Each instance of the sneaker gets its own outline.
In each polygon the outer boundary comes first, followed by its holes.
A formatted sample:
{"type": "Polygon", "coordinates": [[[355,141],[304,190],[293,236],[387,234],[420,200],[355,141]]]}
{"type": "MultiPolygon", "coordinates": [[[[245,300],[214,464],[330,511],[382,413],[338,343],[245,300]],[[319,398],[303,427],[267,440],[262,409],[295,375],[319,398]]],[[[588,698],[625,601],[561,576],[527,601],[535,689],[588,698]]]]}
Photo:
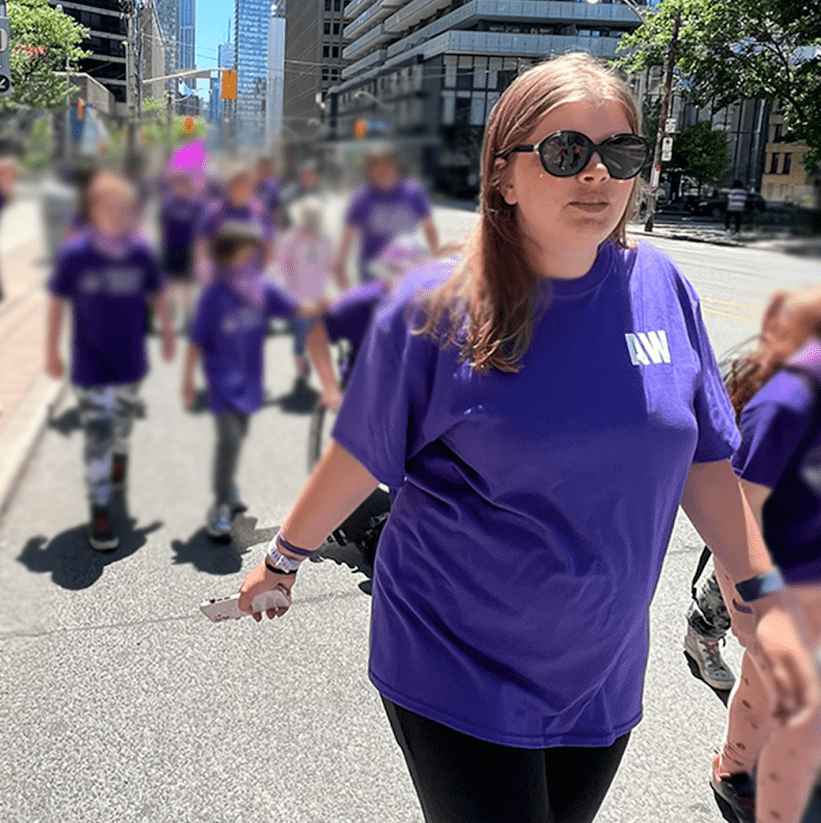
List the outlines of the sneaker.
{"type": "Polygon", "coordinates": [[[118,454],[113,456],[111,478],[112,488],[119,491],[125,487],[127,474],[128,458],[128,454],[118,454]]]}
{"type": "Polygon", "coordinates": [[[689,625],[684,640],[684,651],[695,663],[704,682],[716,690],[725,691],[732,689],[735,682],[735,676],[723,660],[719,648],[719,640],[705,637],[699,634],[689,625]]]}
{"type": "Polygon", "coordinates": [[[206,526],[208,535],[213,539],[223,541],[231,538],[231,510],[229,504],[220,504],[212,507],[208,513],[206,526]]]}
{"type": "Polygon", "coordinates": [[[746,772],[735,774],[721,773],[719,769],[719,754],[715,753],[713,760],[710,781],[716,800],[724,818],[731,823],[755,823],[756,819],[755,806],[755,781],[752,775],[746,772]]]}
{"type": "Polygon", "coordinates": [[[232,516],[248,511],[248,507],[237,488],[233,487],[231,491],[231,495],[229,501],[230,511],[232,516]]]}
{"type": "Polygon", "coordinates": [[[119,539],[112,526],[109,511],[107,507],[99,506],[92,506],[91,516],[91,520],[89,528],[89,541],[90,545],[94,550],[101,551],[111,551],[117,548],[119,544],[119,539]]]}

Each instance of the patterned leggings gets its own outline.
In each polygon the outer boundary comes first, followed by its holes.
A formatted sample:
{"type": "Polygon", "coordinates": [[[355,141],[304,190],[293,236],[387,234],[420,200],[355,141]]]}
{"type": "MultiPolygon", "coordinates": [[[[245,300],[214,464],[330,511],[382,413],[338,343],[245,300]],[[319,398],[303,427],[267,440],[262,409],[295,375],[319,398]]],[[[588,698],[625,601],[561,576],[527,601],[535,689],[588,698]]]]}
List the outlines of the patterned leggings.
{"type": "Polygon", "coordinates": [[[128,452],[128,442],[139,404],[138,398],[139,382],[125,385],[85,388],[75,387],[85,439],[84,458],[89,499],[93,505],[104,506],[109,504],[112,493],[111,473],[114,454],[123,455],[128,452]]]}
{"type": "MultiPolygon", "coordinates": [[[[738,600],[730,576],[717,564],[718,580],[726,602],[732,603],[732,630],[745,649],[741,673],[730,701],[727,731],[721,754],[720,768],[730,773],[751,772],[757,765],[757,823],[798,823],[801,819],[821,767],[821,712],[809,713],[800,723],[788,726],[779,725],[774,719],[775,693],[769,669],[756,640],[754,615],[742,605],[742,610],[736,607],[738,600]]],[[[821,584],[788,587],[803,618],[808,646],[815,651],[821,646],[821,584]]]]}

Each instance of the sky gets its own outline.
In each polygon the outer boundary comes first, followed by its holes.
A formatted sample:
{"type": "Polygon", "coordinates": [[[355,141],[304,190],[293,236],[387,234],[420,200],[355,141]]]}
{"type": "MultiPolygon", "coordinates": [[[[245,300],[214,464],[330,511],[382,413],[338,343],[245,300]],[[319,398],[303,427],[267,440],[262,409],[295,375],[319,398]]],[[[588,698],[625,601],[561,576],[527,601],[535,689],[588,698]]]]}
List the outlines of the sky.
{"type": "MultiPolygon", "coordinates": [[[[197,68],[208,68],[217,66],[217,49],[221,43],[226,42],[228,21],[231,21],[233,39],[234,0],[195,0],[196,7],[195,12],[196,25],[195,44],[195,59],[197,68]]],[[[208,80],[198,80],[199,93],[207,95],[208,80]]]]}

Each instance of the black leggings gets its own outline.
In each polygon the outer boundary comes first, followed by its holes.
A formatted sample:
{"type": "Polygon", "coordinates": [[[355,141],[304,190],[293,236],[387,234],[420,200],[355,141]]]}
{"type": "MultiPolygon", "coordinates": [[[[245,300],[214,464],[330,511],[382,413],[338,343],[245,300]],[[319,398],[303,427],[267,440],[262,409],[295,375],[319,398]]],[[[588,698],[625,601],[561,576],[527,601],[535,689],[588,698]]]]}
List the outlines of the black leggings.
{"type": "Polygon", "coordinates": [[[596,815],[613,780],[629,739],[629,732],[607,748],[565,747],[542,749],[523,749],[485,742],[418,715],[382,697],[395,736],[403,751],[427,823],[590,823],[596,815]]]}

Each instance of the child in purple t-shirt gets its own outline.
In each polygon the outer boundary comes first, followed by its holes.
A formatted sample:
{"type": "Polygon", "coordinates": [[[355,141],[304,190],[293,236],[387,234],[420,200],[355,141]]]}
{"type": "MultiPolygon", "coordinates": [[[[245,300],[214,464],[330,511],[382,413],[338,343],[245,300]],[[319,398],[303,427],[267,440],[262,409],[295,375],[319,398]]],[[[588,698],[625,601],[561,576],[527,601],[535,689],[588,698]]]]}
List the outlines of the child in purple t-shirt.
{"type": "Polygon", "coordinates": [[[319,312],[323,306],[302,306],[264,277],[262,265],[267,249],[265,239],[246,222],[226,221],[220,227],[210,245],[209,253],[214,262],[214,279],[201,295],[193,318],[183,377],[183,401],[187,407],[193,403],[195,391],[194,375],[197,362],[202,361],[208,386],[208,404],[216,422],[217,436],[213,481],[215,501],[207,516],[207,532],[216,540],[230,539],[232,515],[245,508],[235,483],[235,476],[243,440],[247,433],[251,416],[261,408],[263,401],[263,351],[266,328],[271,317],[289,320],[319,312]]]}
{"type": "Polygon", "coordinates": [[[247,223],[263,240],[265,246],[264,251],[263,270],[273,262],[275,253],[274,240],[274,226],[264,205],[256,196],[256,178],[254,170],[251,166],[243,163],[236,163],[228,168],[224,180],[224,192],[221,196],[211,200],[205,208],[198,227],[195,249],[195,273],[202,286],[209,284],[213,275],[212,262],[209,258],[210,243],[217,234],[221,226],[227,221],[247,223]]]}
{"type": "MultiPolygon", "coordinates": [[[[736,364],[729,379],[730,394],[739,412],[742,443],[732,462],[751,508],[762,530],[774,562],[778,565],[803,618],[807,647],[821,653],[821,289],[817,288],[775,296],[756,352],[736,364]]],[[[738,686],[731,697],[725,743],[714,759],[711,783],[716,794],[736,809],[739,820],[770,819],[788,823],[800,823],[821,766],[821,712],[809,712],[787,725],[776,722],[776,687],[772,671],[761,654],[751,614],[737,608],[737,598],[726,571],[716,562],[716,577],[732,616],[732,629],[745,649],[738,686]]]]}
{"type": "Polygon", "coordinates": [[[146,241],[132,234],[138,198],[133,186],[121,175],[111,172],[98,172],[89,190],[90,227],[70,240],[60,252],[48,285],[51,296],[48,312],[46,371],[57,380],[66,372],[59,348],[61,327],[67,304],[74,314],[70,378],[76,389],[85,436],[86,476],[91,506],[90,545],[97,550],[114,550],[120,542],[111,521],[109,506],[114,486],[125,482],[128,441],[137,405],[137,390],[148,369],[145,338],[147,298],[162,324],[162,355],[170,361],[175,349],[174,329],[162,289],[162,277],[156,257],[146,241]]]}
{"type": "Polygon", "coordinates": [[[172,306],[181,312],[185,325],[192,309],[194,297],[193,266],[193,248],[204,207],[203,199],[199,194],[189,171],[177,170],[170,175],[171,191],[163,200],[160,210],[159,220],[162,240],[163,268],[169,283],[172,306]]]}
{"type": "Polygon", "coordinates": [[[367,183],[355,191],[351,198],[344,218],[345,226],[335,265],[338,280],[345,281],[347,262],[355,240],[359,237],[359,278],[362,283],[375,279],[369,269],[370,264],[397,236],[413,233],[421,226],[431,251],[435,252],[438,245],[438,234],[432,218],[430,204],[423,186],[415,180],[402,177],[400,165],[394,150],[387,148],[374,150],[369,154],[366,164],[367,183]]]}

